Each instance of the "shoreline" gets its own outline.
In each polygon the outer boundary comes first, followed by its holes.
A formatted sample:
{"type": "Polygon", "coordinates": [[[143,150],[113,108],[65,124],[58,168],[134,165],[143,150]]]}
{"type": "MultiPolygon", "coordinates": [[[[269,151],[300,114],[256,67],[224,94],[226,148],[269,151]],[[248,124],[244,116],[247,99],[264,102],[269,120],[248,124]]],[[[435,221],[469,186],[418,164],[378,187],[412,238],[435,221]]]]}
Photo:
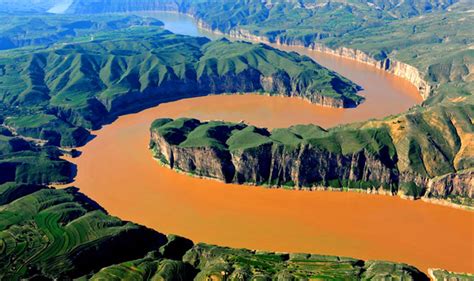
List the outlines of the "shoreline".
{"type": "MultiPolygon", "coordinates": [[[[271,42],[268,38],[251,34],[242,30],[226,33],[209,28],[205,22],[189,13],[185,13],[175,10],[162,10],[146,11],[135,11],[141,13],[148,13],[157,12],[182,15],[189,17],[194,20],[199,28],[206,32],[218,35],[231,37],[231,39],[240,39],[248,42],[269,44],[282,46],[297,47],[312,51],[348,59],[374,67],[379,70],[382,70],[408,81],[418,89],[418,93],[425,101],[430,95],[432,87],[420,77],[421,73],[413,66],[393,60],[391,62],[411,71],[416,71],[413,79],[409,79],[392,68],[386,68],[387,62],[376,60],[360,50],[343,47],[332,49],[320,44],[313,43],[308,46],[301,44],[290,44],[278,42],[271,42]]],[[[415,198],[385,191],[381,189],[364,189],[336,188],[328,187],[314,186],[309,188],[299,189],[290,188],[293,191],[316,191],[349,192],[373,194],[392,196],[396,196],[406,200],[420,200],[429,203],[463,210],[474,211],[474,207],[465,205],[457,204],[447,200],[425,197],[415,198]]],[[[120,116],[136,112],[150,107],[137,106],[135,109],[114,113],[112,121],[120,116]]],[[[296,98],[322,107],[339,108],[343,107],[334,107],[312,102],[302,97],[296,96],[288,96],[291,98],[296,98]]],[[[250,183],[245,183],[245,185],[270,188],[289,189],[282,186],[258,185],[250,183]]],[[[244,95],[248,93],[227,93],[202,95],[244,95]]],[[[199,176],[195,175],[190,175],[194,177],[210,179],[222,182],[218,179],[199,176]]],[[[272,94],[252,92],[254,94],[272,96],[272,94]]],[[[161,101],[157,104],[176,101],[172,98],[171,100],[161,101]]],[[[188,172],[171,169],[188,175],[188,172]]],[[[65,184],[71,184],[75,182],[75,178],[71,182],[65,184]]],[[[106,122],[105,126],[112,122],[106,122]]],[[[285,96],[283,95],[273,95],[274,96],[285,96]]]]}
{"type": "MultiPolygon", "coordinates": [[[[262,184],[262,185],[249,182],[240,184],[232,183],[241,186],[254,187],[268,189],[279,189],[292,191],[305,192],[321,191],[322,192],[348,192],[364,194],[387,196],[393,197],[397,197],[403,200],[417,201],[419,200],[429,204],[432,204],[447,207],[462,210],[470,212],[474,212],[474,207],[465,205],[458,204],[445,200],[434,198],[424,197],[416,198],[412,196],[403,195],[399,192],[395,193],[383,190],[383,188],[376,189],[370,188],[371,189],[350,188],[346,187],[338,188],[322,186],[314,186],[297,189],[291,186],[269,185],[262,184]]],[[[195,178],[215,181],[220,183],[229,184],[217,178],[194,174],[180,169],[172,168],[157,157],[156,157],[152,149],[150,150],[152,157],[159,165],[179,174],[181,174],[195,178]]]]}
{"type": "MultiPolygon", "coordinates": [[[[255,35],[246,30],[240,29],[230,31],[225,33],[219,30],[211,28],[206,22],[192,14],[173,10],[155,10],[158,12],[183,15],[192,18],[196,23],[198,28],[206,32],[216,35],[227,36],[233,39],[242,40],[248,42],[290,47],[297,47],[324,54],[335,56],[365,64],[396,76],[405,80],[417,88],[419,94],[424,101],[432,96],[434,87],[422,78],[422,73],[416,67],[399,61],[386,58],[383,60],[377,60],[363,51],[342,46],[334,49],[327,47],[323,44],[314,42],[306,46],[300,43],[293,44],[283,43],[279,41],[273,42],[267,37],[255,35]]],[[[450,201],[436,198],[425,197],[415,198],[409,196],[398,194],[394,194],[380,190],[375,189],[362,190],[364,189],[339,189],[328,187],[317,187],[315,186],[304,190],[337,191],[342,192],[347,191],[352,192],[396,196],[406,200],[420,200],[424,202],[469,211],[474,211],[474,207],[455,203],[450,201]]],[[[273,188],[285,188],[281,186],[254,185],[250,183],[245,183],[250,186],[257,186],[273,188]]],[[[220,181],[217,179],[192,175],[194,177],[210,179],[220,181]]],[[[175,168],[171,170],[178,171],[175,168]]]]}
{"type": "Polygon", "coordinates": [[[422,74],[420,70],[413,66],[393,59],[387,58],[383,60],[377,60],[361,50],[350,48],[342,46],[334,49],[328,47],[320,43],[311,43],[307,46],[306,46],[300,42],[294,44],[290,44],[279,41],[278,39],[273,41],[267,37],[255,35],[246,30],[240,29],[230,31],[225,33],[219,30],[210,28],[207,23],[191,14],[177,12],[178,14],[182,14],[191,17],[196,21],[198,28],[215,35],[228,36],[232,38],[257,43],[270,44],[274,44],[278,46],[293,47],[300,47],[308,50],[352,60],[368,65],[387,72],[408,81],[418,89],[418,92],[424,101],[431,96],[433,87],[426,81],[422,78],[422,74]]]}
{"type": "MultiPolygon", "coordinates": [[[[406,80],[418,89],[418,93],[422,97],[424,101],[432,96],[432,91],[434,87],[422,78],[422,72],[412,65],[396,60],[389,58],[382,60],[377,60],[361,50],[350,48],[342,46],[334,49],[328,47],[320,43],[312,43],[306,46],[300,42],[293,44],[284,43],[276,39],[274,43],[268,37],[255,35],[244,29],[236,29],[229,32],[223,32],[217,29],[213,29],[203,20],[190,13],[181,12],[177,10],[155,10],[155,12],[160,12],[187,16],[193,19],[196,23],[198,28],[206,32],[216,35],[223,36],[227,36],[233,39],[248,41],[255,43],[274,44],[278,46],[295,47],[299,47],[308,50],[352,60],[371,66],[389,73],[406,80]]],[[[140,11],[143,12],[154,12],[152,11],[140,11]]]]}

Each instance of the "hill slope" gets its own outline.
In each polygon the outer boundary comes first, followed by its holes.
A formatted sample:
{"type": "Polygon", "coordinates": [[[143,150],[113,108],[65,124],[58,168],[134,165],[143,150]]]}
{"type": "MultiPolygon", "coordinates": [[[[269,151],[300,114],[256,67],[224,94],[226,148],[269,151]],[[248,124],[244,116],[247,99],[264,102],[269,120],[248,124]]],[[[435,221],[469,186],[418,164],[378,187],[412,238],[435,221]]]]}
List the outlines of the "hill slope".
{"type": "Polygon", "coordinates": [[[356,94],[358,87],[346,79],[322,67],[306,57],[280,51],[261,44],[253,44],[223,40],[211,42],[207,39],[179,36],[155,27],[137,27],[119,31],[96,34],[93,41],[87,36],[70,43],[56,44],[48,48],[18,49],[0,53],[0,98],[5,109],[2,113],[6,125],[29,137],[40,138],[65,146],[83,145],[88,136],[84,129],[77,131],[78,127],[97,128],[118,115],[156,105],[162,102],[203,95],[225,93],[266,92],[275,95],[298,96],[315,103],[336,107],[346,107],[355,106],[363,100],[356,94]],[[49,134],[53,127],[60,133],[49,134]]]}
{"type": "Polygon", "coordinates": [[[271,131],[242,124],[236,124],[217,121],[203,122],[193,119],[159,119],[152,124],[150,145],[156,158],[172,168],[200,176],[216,178],[226,182],[245,183],[293,188],[322,188],[375,190],[382,193],[397,194],[413,198],[435,198],[458,204],[473,206],[474,192],[474,154],[471,147],[473,131],[471,120],[474,112],[474,106],[463,106],[456,103],[417,110],[383,120],[343,126],[326,130],[314,125],[301,125],[271,131]]]}
{"type": "Polygon", "coordinates": [[[0,27],[0,50],[4,50],[35,45],[50,45],[59,42],[73,41],[75,37],[88,36],[100,31],[102,32],[123,29],[133,26],[162,26],[163,23],[154,19],[135,16],[110,15],[104,16],[83,16],[59,15],[27,14],[20,13],[13,15],[9,13],[0,13],[0,20],[3,24],[0,27]]]}
{"type": "Polygon", "coordinates": [[[95,280],[116,280],[120,279],[147,280],[207,280],[211,278],[219,280],[224,277],[267,278],[308,278],[314,276],[339,279],[356,280],[371,278],[378,281],[388,277],[406,280],[427,280],[426,275],[410,265],[378,261],[366,261],[348,258],[303,254],[278,254],[220,247],[202,244],[195,245],[190,240],[172,235],[167,236],[147,228],[110,216],[101,207],[74,188],[63,190],[57,190],[35,185],[17,185],[9,183],[0,185],[0,279],[17,280],[23,278],[62,279],[81,278],[95,280]]]}
{"type": "Polygon", "coordinates": [[[474,27],[474,14],[472,10],[472,1],[430,0],[391,1],[385,0],[316,1],[312,0],[294,1],[271,1],[241,0],[237,1],[185,0],[140,1],[128,0],[119,3],[100,0],[75,0],[70,8],[69,13],[93,13],[140,10],[153,10],[176,11],[189,14],[196,18],[201,26],[212,31],[228,34],[234,37],[256,41],[302,46],[351,58],[371,64],[407,79],[417,86],[427,100],[427,104],[435,104],[441,100],[474,90],[472,74],[474,55],[472,51],[473,41],[471,31],[474,27]],[[457,92],[452,88],[459,88],[457,92]]]}

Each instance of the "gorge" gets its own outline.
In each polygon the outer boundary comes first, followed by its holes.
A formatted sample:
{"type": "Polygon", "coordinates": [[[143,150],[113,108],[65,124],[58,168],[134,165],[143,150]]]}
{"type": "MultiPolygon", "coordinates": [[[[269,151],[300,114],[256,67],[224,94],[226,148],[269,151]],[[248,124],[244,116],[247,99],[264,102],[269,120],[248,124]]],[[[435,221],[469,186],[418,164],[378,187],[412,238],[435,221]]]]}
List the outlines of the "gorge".
{"type": "MultiPolygon", "coordinates": [[[[398,195],[408,198],[444,199],[448,197],[462,205],[472,206],[474,194],[473,170],[463,166],[467,163],[456,163],[455,154],[449,159],[440,160],[439,154],[449,155],[448,147],[442,148],[441,138],[438,137],[440,150],[434,151],[414,145],[415,139],[419,140],[427,137],[420,134],[413,135],[412,131],[421,132],[414,127],[424,122],[428,116],[432,120],[436,118],[439,125],[443,121],[437,116],[451,114],[451,122],[457,125],[456,131],[468,131],[469,119],[463,119],[471,114],[458,106],[427,111],[424,115],[413,115],[409,118],[397,118],[383,122],[370,122],[354,125],[337,127],[329,131],[314,125],[298,125],[283,129],[268,130],[248,125],[215,121],[204,122],[194,119],[159,119],[152,123],[150,147],[156,159],[171,168],[198,176],[218,179],[227,183],[252,184],[293,189],[340,189],[359,190],[398,195]],[[464,172],[444,176],[456,170],[464,170],[464,172]],[[422,159],[423,165],[411,159],[422,159]],[[425,152],[416,156],[416,150],[425,152]],[[446,170],[439,170],[438,166],[444,166],[446,170]]],[[[433,136],[442,133],[425,125],[423,132],[433,136]]],[[[449,127],[449,123],[443,125],[449,127]]]]}
{"type": "MultiPolygon", "coordinates": [[[[470,211],[375,194],[379,192],[457,206],[471,204],[471,166],[472,106],[462,87],[454,94],[441,90],[452,82],[435,83],[430,96],[421,98],[413,84],[372,65],[325,54],[300,46],[276,46],[281,49],[306,55],[339,74],[326,70],[295,54],[285,54],[264,46],[224,40],[209,42],[203,38],[185,38],[160,31],[160,20],[135,21],[139,26],[128,26],[131,17],[119,31],[98,34],[91,30],[72,41],[65,38],[40,49],[19,49],[18,66],[7,60],[0,69],[1,82],[3,98],[0,132],[0,206],[0,235],[1,277],[79,277],[96,280],[108,279],[117,276],[142,279],[179,277],[200,280],[208,278],[293,278],[310,275],[318,278],[365,279],[401,278],[424,280],[427,273],[432,278],[470,278],[469,274],[457,274],[450,272],[472,272],[472,244],[474,216],[470,211]],[[343,104],[326,103],[321,100],[305,101],[314,91],[288,91],[301,86],[317,89],[326,86],[343,104]],[[244,69],[248,66],[264,74],[257,79],[237,79],[232,75],[242,70],[241,57],[245,58],[244,69]],[[226,89],[235,82],[257,82],[256,93],[241,93],[239,87],[229,96],[226,89]],[[207,96],[177,95],[172,99],[159,98],[185,92],[219,81],[207,96]],[[158,118],[163,118],[154,123],[152,147],[161,161],[186,173],[178,173],[156,163],[149,152],[150,124],[158,118]],[[159,88],[177,77],[194,86],[181,88],[170,82],[161,95],[155,95],[159,88]],[[305,190],[316,186],[334,190],[357,190],[365,193],[285,190],[292,188],[305,190]],[[289,77],[274,69],[289,57],[291,68],[285,71],[294,83],[286,83],[289,77]],[[209,84],[202,82],[201,67],[216,75],[209,84]],[[236,59],[227,53],[233,46],[246,50],[236,59]],[[329,80],[338,80],[347,91],[339,92],[329,80]],[[194,66],[172,64],[180,59],[193,61],[194,66]],[[301,74],[308,70],[299,62],[318,72],[302,78],[301,74]],[[255,184],[285,187],[281,189],[257,188],[255,184]],[[219,178],[227,183],[189,175],[219,178]],[[53,189],[38,184],[60,183],[53,189]],[[315,252],[323,255],[295,254],[298,252],[315,252]],[[173,47],[158,46],[162,40],[173,47]],[[206,245],[199,242],[216,244],[233,248],[206,245]],[[215,91],[221,84],[223,78],[225,89],[215,91]],[[397,264],[370,260],[392,260],[397,264]],[[176,233],[189,239],[163,233],[176,233]],[[239,246],[256,250],[238,250],[239,246]],[[345,97],[352,101],[344,106],[345,97]],[[125,241],[125,247],[115,247],[125,241]]],[[[469,78],[462,68],[469,62],[463,57],[455,63],[429,65],[427,73],[430,82],[447,77],[459,77],[456,84],[469,78]]],[[[205,34],[191,18],[182,15],[157,13],[155,17],[163,20],[164,27],[192,35],[205,34]]],[[[403,19],[407,3],[388,9],[403,19]]],[[[370,56],[390,67],[383,53],[365,52],[370,56]]],[[[93,22],[101,21],[98,16],[83,16],[93,22]]],[[[290,37],[282,33],[276,33],[285,43],[290,37]]],[[[310,39],[297,35],[290,40],[310,39]]]]}
{"type": "MultiPolygon", "coordinates": [[[[384,117],[389,112],[396,114],[407,109],[420,101],[415,88],[408,82],[364,65],[340,58],[303,51],[323,64],[350,78],[365,89],[362,93],[367,99],[355,109],[335,109],[321,107],[289,98],[246,95],[202,97],[161,104],[157,107],[134,114],[119,117],[117,121],[94,133],[97,137],[81,149],[82,156],[70,160],[79,167],[75,183],[84,192],[97,200],[114,215],[129,219],[168,233],[178,233],[194,240],[236,247],[298,252],[320,252],[353,256],[408,261],[422,269],[436,266],[456,271],[471,271],[469,263],[471,250],[461,245],[472,237],[472,231],[467,227],[473,220],[471,213],[417,201],[411,202],[393,197],[353,193],[303,192],[255,188],[244,186],[227,185],[211,180],[193,178],[159,166],[152,158],[148,149],[150,124],[157,118],[193,117],[203,120],[223,120],[234,122],[244,121],[261,127],[278,128],[301,124],[316,123],[327,128],[346,123],[384,117]],[[417,243],[411,235],[430,239],[430,243],[417,243]],[[447,240],[437,248],[430,247],[444,237],[457,237],[447,240]],[[437,226],[440,221],[453,223],[441,231],[437,226]],[[275,233],[270,240],[267,232],[275,233]],[[131,207],[126,210],[121,207],[125,204],[131,207]],[[410,235],[404,235],[406,229],[410,229],[410,235]],[[437,255],[438,251],[451,254],[437,255]],[[427,230],[434,235],[425,236],[427,230]],[[415,252],[427,254],[413,256],[415,252]],[[240,229],[236,237],[234,229],[240,229]],[[364,231],[359,229],[360,224],[364,226],[364,231]],[[464,266],[460,266],[460,261],[465,261],[464,266]],[[129,192],[132,185],[135,192],[129,192]],[[385,100],[389,106],[383,107],[385,100]],[[104,189],[98,186],[111,186],[104,189]],[[308,217],[302,214],[315,214],[308,217]],[[387,239],[395,243],[386,243],[387,239]]],[[[189,18],[173,14],[166,14],[168,19],[178,21],[168,25],[183,30],[193,30],[194,22],[189,18]]]]}

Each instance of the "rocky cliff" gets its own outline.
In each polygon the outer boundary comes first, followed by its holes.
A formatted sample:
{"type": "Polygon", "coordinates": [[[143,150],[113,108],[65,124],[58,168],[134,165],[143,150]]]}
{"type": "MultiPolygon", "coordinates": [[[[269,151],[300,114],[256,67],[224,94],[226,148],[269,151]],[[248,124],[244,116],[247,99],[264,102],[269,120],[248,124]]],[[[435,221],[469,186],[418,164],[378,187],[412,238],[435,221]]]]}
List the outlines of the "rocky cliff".
{"type": "Polygon", "coordinates": [[[308,144],[292,149],[286,149],[283,145],[275,143],[265,143],[258,146],[240,150],[230,151],[212,147],[182,147],[170,144],[161,136],[155,132],[152,136],[152,145],[156,157],[166,163],[172,168],[200,176],[219,179],[228,183],[250,184],[280,186],[289,186],[298,188],[322,186],[331,186],[336,187],[349,186],[355,188],[377,188],[382,187],[389,191],[396,182],[397,176],[392,159],[386,154],[386,150],[379,155],[372,155],[364,150],[353,154],[343,155],[322,150],[308,144]]]}
{"type": "Polygon", "coordinates": [[[474,191],[474,169],[469,169],[456,173],[452,173],[430,179],[427,184],[427,188],[426,192],[425,197],[428,201],[433,198],[445,198],[450,197],[454,199],[456,203],[466,205],[473,205],[474,191]]]}
{"type": "Polygon", "coordinates": [[[283,186],[289,186],[299,188],[309,188],[319,186],[337,187],[348,186],[354,188],[383,188],[390,191],[392,187],[398,183],[397,171],[395,165],[396,160],[391,153],[392,148],[378,140],[373,141],[382,147],[376,152],[365,149],[344,153],[335,149],[326,149],[322,143],[312,142],[303,142],[289,145],[278,140],[278,135],[273,136],[265,130],[241,124],[217,123],[202,123],[194,119],[181,119],[174,121],[168,119],[166,123],[156,124],[151,133],[151,145],[156,157],[174,169],[180,170],[200,176],[216,178],[229,183],[246,183],[262,185],[283,186]],[[216,134],[215,138],[219,145],[193,145],[194,130],[205,130],[210,137],[216,134]],[[260,139],[252,142],[255,137],[260,139]],[[241,143],[246,141],[251,143],[241,143]]]}
{"type": "MultiPolygon", "coordinates": [[[[344,189],[391,194],[413,199],[420,198],[434,201],[471,206],[474,193],[472,163],[456,164],[455,159],[464,143],[462,139],[450,140],[448,136],[443,136],[439,130],[446,124],[458,124],[450,130],[462,131],[470,126],[465,122],[473,112],[454,106],[450,108],[435,108],[420,115],[413,113],[382,121],[372,121],[360,124],[344,126],[328,130],[312,125],[302,125],[270,131],[241,123],[237,124],[217,121],[203,122],[193,119],[159,119],[152,125],[150,146],[156,158],[173,169],[180,170],[197,176],[214,178],[230,183],[262,185],[300,189],[344,189]],[[445,116],[449,111],[453,119],[444,124],[440,120],[431,127],[425,123],[426,118],[432,119],[438,115],[445,116]]],[[[463,156],[468,162],[474,160],[473,154],[463,156]]]]}
{"type": "Polygon", "coordinates": [[[315,32],[304,35],[289,35],[285,32],[279,31],[265,32],[262,36],[238,26],[228,26],[216,20],[210,21],[202,10],[206,5],[194,5],[185,1],[138,1],[128,0],[122,5],[106,4],[98,4],[96,8],[85,7],[81,1],[75,1],[68,12],[75,13],[90,13],[135,11],[152,10],[178,12],[187,14],[195,18],[200,28],[219,34],[225,34],[237,39],[248,40],[255,42],[270,43],[292,46],[301,46],[313,50],[354,60],[371,65],[405,79],[409,81],[418,88],[422,97],[426,99],[430,96],[431,90],[431,86],[424,78],[425,74],[421,73],[418,69],[410,65],[385,56],[381,58],[375,58],[362,51],[356,49],[345,47],[330,48],[318,42],[334,35],[329,32],[315,32]]]}
{"type": "Polygon", "coordinates": [[[432,86],[423,78],[424,74],[420,72],[417,68],[405,63],[386,57],[382,59],[377,59],[360,50],[344,47],[340,47],[333,49],[326,46],[320,43],[315,43],[316,40],[324,39],[325,34],[317,34],[311,37],[295,38],[287,36],[281,36],[278,34],[265,35],[261,36],[253,34],[249,31],[242,29],[234,29],[224,33],[219,30],[215,29],[201,19],[197,19],[199,27],[217,34],[227,35],[233,38],[255,42],[261,42],[261,43],[304,47],[316,51],[341,57],[358,61],[388,72],[407,80],[415,86],[424,100],[430,97],[432,86]]]}
{"type": "Polygon", "coordinates": [[[321,44],[312,43],[308,47],[313,50],[355,60],[375,67],[386,71],[407,80],[417,87],[421,96],[426,99],[431,95],[431,85],[423,79],[423,74],[416,68],[408,64],[389,58],[385,58],[378,60],[359,50],[344,47],[340,47],[335,49],[328,48],[321,44]]]}
{"type": "Polygon", "coordinates": [[[298,46],[307,48],[312,50],[345,58],[350,59],[373,66],[377,68],[388,72],[405,79],[412,83],[418,90],[423,99],[427,99],[431,94],[432,87],[423,77],[425,76],[418,69],[408,64],[386,57],[377,59],[359,50],[346,47],[340,47],[333,49],[328,47],[323,44],[315,42],[328,36],[324,34],[314,34],[313,36],[297,37],[293,37],[276,33],[274,34],[256,35],[247,30],[239,28],[235,28],[225,32],[215,28],[210,24],[199,18],[195,15],[191,13],[190,15],[196,18],[199,27],[217,34],[227,35],[233,38],[255,42],[270,44],[274,44],[290,46],[298,46]]]}
{"type": "MultiPolygon", "coordinates": [[[[32,137],[39,138],[44,126],[37,126],[38,123],[51,124],[56,123],[69,130],[77,126],[95,129],[121,114],[143,109],[164,102],[211,94],[261,92],[267,94],[299,97],[313,103],[334,107],[355,107],[364,100],[357,94],[358,86],[341,76],[296,53],[286,53],[262,44],[252,44],[244,42],[231,42],[225,39],[213,41],[203,38],[175,35],[158,27],[144,27],[130,32],[113,32],[97,35],[94,40],[68,44],[56,45],[50,48],[39,48],[26,52],[15,50],[3,52],[0,58],[0,82],[2,89],[0,97],[7,108],[8,116],[14,116],[13,111],[28,110],[45,118],[46,122],[34,122],[32,115],[27,122],[15,122],[10,125],[18,130],[36,131],[32,137]]],[[[82,145],[84,140],[66,141],[64,136],[58,141],[64,146],[82,145]]]]}

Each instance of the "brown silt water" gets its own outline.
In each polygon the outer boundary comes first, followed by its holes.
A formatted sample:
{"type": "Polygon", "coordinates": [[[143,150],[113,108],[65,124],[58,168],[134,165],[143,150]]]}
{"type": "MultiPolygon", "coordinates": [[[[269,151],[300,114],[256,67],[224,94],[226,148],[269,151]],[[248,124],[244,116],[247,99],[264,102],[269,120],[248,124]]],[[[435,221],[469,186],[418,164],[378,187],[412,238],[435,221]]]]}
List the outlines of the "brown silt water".
{"type": "MultiPolygon", "coordinates": [[[[348,192],[294,191],[234,185],[211,180],[194,178],[162,167],[153,159],[148,148],[150,123],[155,119],[162,117],[193,117],[206,120],[217,119],[236,122],[243,120],[248,123],[269,128],[284,127],[296,124],[312,123],[327,127],[400,113],[422,101],[416,89],[407,81],[357,62],[300,49],[296,51],[309,55],[322,64],[340,73],[362,86],[366,101],[355,109],[337,109],[321,107],[298,99],[252,95],[228,95],[201,97],[163,104],[141,112],[124,116],[95,133],[97,137],[81,149],[83,153],[79,158],[71,160],[78,165],[78,174],[74,184],[114,215],[155,229],[161,232],[182,235],[195,241],[227,246],[275,251],[312,253],[347,256],[365,259],[377,259],[409,263],[423,270],[432,267],[464,272],[474,272],[474,212],[451,208],[418,201],[405,200],[395,197],[348,192]]],[[[176,27],[186,26],[187,22],[174,18],[176,27]]]]}

